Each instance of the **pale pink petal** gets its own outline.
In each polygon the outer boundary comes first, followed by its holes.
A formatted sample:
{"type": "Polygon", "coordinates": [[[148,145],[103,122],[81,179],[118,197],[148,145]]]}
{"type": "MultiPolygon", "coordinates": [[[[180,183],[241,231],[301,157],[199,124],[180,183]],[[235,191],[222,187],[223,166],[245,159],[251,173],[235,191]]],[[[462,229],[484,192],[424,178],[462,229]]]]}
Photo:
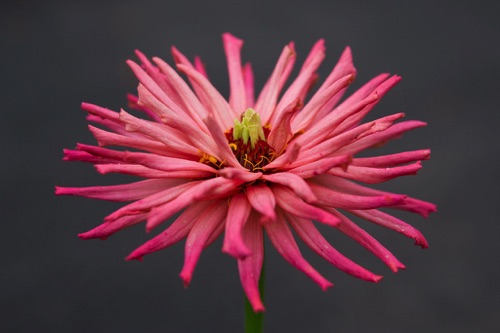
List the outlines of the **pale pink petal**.
{"type": "Polygon", "coordinates": [[[336,227],[341,222],[338,218],[318,207],[308,204],[299,198],[288,188],[280,185],[273,185],[272,190],[276,198],[276,203],[289,215],[293,215],[305,219],[316,220],[325,224],[336,227]]]}
{"type": "Polygon", "coordinates": [[[333,265],[346,273],[361,279],[372,282],[376,282],[381,281],[382,277],[371,272],[360,266],[344,256],[329,244],[328,242],[321,234],[311,221],[293,216],[288,214],[287,218],[290,224],[300,238],[315,252],[333,265]]]}
{"type": "Polygon", "coordinates": [[[258,217],[256,213],[253,213],[245,225],[242,233],[243,237],[243,241],[248,247],[251,253],[250,255],[243,259],[238,259],[238,266],[241,283],[246,296],[253,308],[254,312],[260,312],[264,311],[264,306],[261,299],[259,289],[259,282],[263,265],[264,253],[263,235],[262,226],[258,221],[258,217]]]}
{"type": "Polygon", "coordinates": [[[212,204],[209,202],[199,202],[189,207],[165,230],[136,249],[125,259],[130,260],[142,260],[143,257],[148,254],[159,251],[172,245],[185,238],[193,226],[201,217],[202,213],[212,204]]]}
{"type": "Polygon", "coordinates": [[[179,76],[175,70],[171,68],[168,64],[159,58],[155,57],[154,56],[153,60],[164,74],[169,81],[172,85],[180,97],[185,108],[183,108],[188,116],[193,120],[202,128],[203,126],[202,119],[208,115],[207,111],[203,105],[200,102],[197,97],[189,87],[185,81],[179,76]]]}
{"type": "Polygon", "coordinates": [[[297,175],[293,173],[287,172],[281,172],[261,176],[262,179],[285,186],[291,189],[295,194],[298,197],[309,203],[316,203],[317,199],[308,184],[304,179],[297,175]]]}
{"type": "Polygon", "coordinates": [[[129,184],[106,186],[78,187],[62,187],[56,186],[55,195],[66,195],[81,196],[89,198],[121,202],[122,201],[131,201],[138,200],[155,193],[181,184],[186,182],[186,180],[178,179],[149,179],[129,184]]]}
{"type": "Polygon", "coordinates": [[[248,169],[242,168],[225,167],[225,168],[218,170],[217,174],[223,177],[230,179],[234,179],[242,182],[243,183],[250,183],[255,181],[260,178],[261,178],[262,174],[263,173],[257,172],[250,172],[248,169]]]}
{"type": "Polygon", "coordinates": [[[351,213],[384,227],[394,230],[406,236],[415,240],[415,245],[419,245],[423,248],[427,248],[428,244],[426,240],[422,234],[417,230],[410,225],[398,219],[393,216],[378,210],[352,210],[351,213]]]}
{"type": "Polygon", "coordinates": [[[223,40],[226,57],[229,75],[230,92],[229,103],[235,113],[240,114],[245,111],[247,106],[244,81],[242,69],[240,53],[243,45],[243,41],[228,33],[223,33],[223,40]]]}
{"type": "Polygon", "coordinates": [[[247,105],[244,107],[253,107],[254,105],[254,77],[252,68],[250,63],[247,63],[243,68],[243,73],[245,88],[245,92],[247,105]]]}
{"type": "Polygon", "coordinates": [[[277,220],[272,223],[268,223],[264,225],[269,238],[280,255],[293,266],[303,272],[315,282],[324,290],[325,290],[334,285],[331,283],[322,276],[303,258],[290,230],[286,223],[282,214],[279,214],[277,220]]]}
{"type": "Polygon", "coordinates": [[[283,80],[286,80],[287,76],[287,66],[293,62],[296,56],[297,55],[290,44],[284,48],[272,73],[265,87],[262,91],[255,105],[255,108],[261,117],[263,124],[266,124],[275,108],[280,90],[280,86],[283,80]]]}
{"type": "Polygon", "coordinates": [[[127,94],[128,106],[131,108],[144,112],[148,117],[157,122],[161,122],[161,120],[154,112],[149,109],[139,105],[139,97],[129,93],[127,94]]]}
{"type": "Polygon", "coordinates": [[[182,64],[178,64],[177,66],[179,70],[185,74],[199,85],[202,90],[202,92],[210,103],[208,106],[210,115],[215,118],[223,129],[226,130],[232,127],[235,119],[239,118],[239,114],[233,111],[232,109],[226,101],[207,79],[193,68],[186,66],[182,64]]]}
{"type": "Polygon", "coordinates": [[[223,200],[217,200],[203,211],[190,231],[185,244],[185,256],[184,265],[180,274],[180,276],[184,283],[185,288],[189,285],[196,265],[203,249],[213,235],[218,236],[216,231],[223,222],[227,211],[227,203],[223,200]]]}
{"type": "Polygon", "coordinates": [[[410,175],[416,175],[418,171],[422,168],[421,162],[419,161],[408,165],[389,168],[378,168],[354,166],[350,165],[347,169],[337,168],[333,168],[328,171],[328,174],[362,182],[370,184],[382,183],[398,177],[410,175]]]}
{"type": "Polygon", "coordinates": [[[249,201],[252,207],[258,212],[263,215],[263,222],[273,221],[276,219],[276,215],[275,208],[276,203],[275,198],[273,193],[267,185],[261,184],[257,184],[246,187],[246,194],[249,201]]]}
{"type": "Polygon", "coordinates": [[[239,193],[239,194],[232,196],[229,203],[229,207],[226,219],[225,232],[222,251],[231,255],[236,258],[243,259],[251,254],[251,252],[244,242],[242,236],[242,230],[250,214],[252,208],[244,193],[239,193]]]}
{"type": "Polygon", "coordinates": [[[325,207],[329,211],[339,217],[343,221],[338,225],[337,229],[341,231],[367,249],[375,255],[382,261],[394,272],[396,272],[400,269],[405,269],[405,266],[388,250],[383,246],[374,238],[369,234],[354,223],[349,219],[334,209],[325,207]]]}
{"type": "Polygon", "coordinates": [[[391,167],[403,164],[421,160],[426,160],[430,159],[430,149],[424,149],[420,150],[410,151],[387,155],[372,157],[354,158],[350,165],[355,166],[383,168],[391,167]]]}

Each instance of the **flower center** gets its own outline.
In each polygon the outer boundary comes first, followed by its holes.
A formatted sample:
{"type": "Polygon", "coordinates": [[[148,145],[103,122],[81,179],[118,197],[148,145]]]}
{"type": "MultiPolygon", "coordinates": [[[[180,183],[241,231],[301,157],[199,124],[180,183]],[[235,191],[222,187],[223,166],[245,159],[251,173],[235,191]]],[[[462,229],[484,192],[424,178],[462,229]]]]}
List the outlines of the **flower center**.
{"type": "Polygon", "coordinates": [[[241,165],[253,172],[264,171],[262,167],[270,163],[276,156],[275,151],[267,144],[266,140],[270,128],[262,126],[260,115],[254,110],[249,107],[242,115],[241,121],[236,119],[234,122],[234,127],[225,133],[230,146],[234,154],[241,165]]]}

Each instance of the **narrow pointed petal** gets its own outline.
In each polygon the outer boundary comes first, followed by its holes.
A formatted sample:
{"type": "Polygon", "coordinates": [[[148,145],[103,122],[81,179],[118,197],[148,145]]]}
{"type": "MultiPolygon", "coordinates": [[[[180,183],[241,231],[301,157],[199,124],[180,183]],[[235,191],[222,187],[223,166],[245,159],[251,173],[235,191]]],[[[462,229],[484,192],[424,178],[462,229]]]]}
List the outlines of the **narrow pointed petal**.
{"type": "Polygon", "coordinates": [[[400,220],[391,215],[385,213],[378,210],[352,210],[351,213],[384,227],[391,229],[404,235],[415,240],[415,245],[419,245],[423,248],[427,248],[428,244],[425,238],[419,231],[403,221],[400,220]]]}
{"type": "Polygon", "coordinates": [[[259,223],[257,214],[253,213],[250,217],[243,230],[243,241],[248,247],[251,253],[250,255],[243,259],[238,259],[238,266],[241,283],[244,291],[255,313],[264,311],[264,306],[260,295],[259,286],[259,282],[263,264],[264,255],[263,228],[261,224],[259,223]]]}
{"type": "Polygon", "coordinates": [[[208,202],[200,202],[188,208],[165,230],[136,249],[125,259],[128,260],[141,260],[145,255],[159,251],[168,247],[176,243],[185,238],[193,226],[198,220],[200,216],[207,208],[211,204],[208,202]]]}
{"type": "Polygon", "coordinates": [[[275,117],[280,116],[279,112],[287,107],[288,104],[293,103],[296,98],[308,87],[311,80],[319,66],[322,62],[325,56],[325,51],[324,40],[320,39],[313,47],[309,55],[305,61],[300,71],[298,76],[282,96],[276,108],[278,114],[272,116],[270,123],[274,126],[275,117]]]}
{"type": "Polygon", "coordinates": [[[323,174],[327,172],[334,167],[339,167],[343,169],[347,168],[353,158],[349,155],[341,155],[338,156],[326,158],[291,169],[287,172],[293,173],[305,179],[309,178],[323,174]]]}
{"type": "Polygon", "coordinates": [[[317,199],[308,184],[304,179],[297,175],[293,173],[286,172],[282,172],[262,176],[262,179],[275,183],[280,184],[289,188],[300,198],[309,203],[316,203],[317,199]]]}
{"type": "Polygon", "coordinates": [[[148,232],[163,222],[177,212],[190,205],[198,201],[214,199],[229,196],[242,183],[226,178],[219,177],[203,181],[188,189],[179,195],[174,199],[164,204],[154,207],[148,217],[146,228],[148,232]]]}
{"type": "Polygon", "coordinates": [[[255,184],[257,185],[247,186],[246,189],[246,194],[249,201],[252,207],[263,216],[265,222],[270,221],[275,221],[276,217],[275,207],[276,203],[275,197],[273,193],[267,185],[261,184],[255,184]]]}
{"type": "Polygon", "coordinates": [[[322,276],[303,258],[290,230],[286,223],[282,214],[278,214],[278,218],[275,222],[266,224],[264,226],[269,237],[274,246],[281,256],[293,266],[303,272],[321,287],[324,291],[334,285],[322,276]]]}
{"type": "Polygon", "coordinates": [[[392,167],[403,164],[410,163],[415,161],[426,160],[430,159],[430,155],[431,153],[430,149],[422,149],[420,150],[410,151],[387,155],[372,157],[354,158],[351,164],[353,166],[369,167],[378,168],[387,168],[392,167]]]}
{"type": "Polygon", "coordinates": [[[263,124],[266,124],[275,108],[280,90],[280,83],[287,78],[287,65],[294,62],[296,54],[291,45],[286,45],[279,58],[274,70],[259,97],[255,105],[256,110],[258,110],[262,120],[263,124]]]}
{"type": "Polygon", "coordinates": [[[337,229],[341,231],[367,249],[380,259],[383,262],[394,272],[396,272],[400,269],[405,269],[405,266],[388,250],[383,246],[374,238],[364,230],[362,229],[349,219],[335,210],[329,208],[325,208],[340,218],[342,221],[337,228],[337,229]]]}
{"type": "Polygon", "coordinates": [[[243,73],[245,88],[245,92],[247,105],[244,107],[249,108],[254,106],[254,78],[253,71],[251,65],[252,64],[247,63],[243,68],[243,73]]]}
{"type": "Polygon", "coordinates": [[[214,118],[210,117],[204,118],[204,122],[211,134],[213,139],[218,147],[218,152],[217,156],[223,161],[235,168],[243,169],[234,155],[225,137],[223,132],[220,127],[217,123],[214,118]]]}
{"type": "Polygon", "coordinates": [[[288,215],[287,218],[290,224],[300,238],[315,252],[333,265],[346,273],[361,279],[372,282],[376,282],[381,281],[382,277],[371,272],[360,266],[344,256],[329,244],[310,220],[302,219],[295,216],[288,215]]]}
{"type": "Polygon", "coordinates": [[[280,185],[273,185],[272,190],[276,198],[277,204],[289,215],[293,215],[302,218],[312,220],[316,220],[330,226],[336,227],[341,222],[338,218],[318,207],[313,206],[303,201],[299,198],[288,188],[280,185]]]}
{"type": "Polygon", "coordinates": [[[192,228],[187,238],[185,246],[185,256],[184,265],[180,274],[180,276],[184,283],[184,286],[187,287],[191,281],[194,270],[202,251],[220,225],[222,224],[227,211],[227,203],[223,200],[217,200],[204,210],[194,226],[192,228]]]}
{"type": "Polygon", "coordinates": [[[124,216],[118,219],[111,222],[105,222],[93,229],[83,233],[78,234],[78,237],[85,240],[90,239],[95,239],[97,238],[102,239],[106,239],[115,233],[133,225],[135,225],[145,220],[148,214],[139,214],[124,216]]]}
{"type": "Polygon", "coordinates": [[[310,182],[310,187],[318,199],[318,202],[322,205],[349,210],[356,209],[372,209],[382,207],[391,206],[403,203],[407,196],[403,195],[386,193],[382,195],[370,195],[372,196],[356,195],[330,189],[314,183],[310,182]]]}
{"type": "Polygon", "coordinates": [[[205,95],[210,102],[209,109],[209,114],[216,119],[224,130],[231,128],[235,119],[239,117],[220,94],[205,77],[193,69],[182,64],[176,65],[180,71],[184,73],[199,85],[205,95]]]}
{"type": "Polygon", "coordinates": [[[375,184],[385,182],[398,177],[410,175],[416,175],[418,171],[422,168],[421,162],[419,161],[408,165],[389,168],[377,168],[353,166],[349,166],[349,168],[345,170],[340,168],[332,168],[328,173],[332,175],[371,184],[375,184]]]}
{"type": "Polygon", "coordinates": [[[374,146],[383,144],[388,141],[394,139],[401,137],[402,134],[408,131],[428,125],[424,122],[418,121],[413,121],[405,121],[395,124],[386,130],[361,139],[351,143],[340,149],[336,152],[339,154],[345,153],[350,154],[355,154],[366,149],[374,146]]]}
{"type": "Polygon", "coordinates": [[[226,227],[222,251],[229,254],[238,259],[243,259],[251,254],[250,249],[245,244],[242,237],[242,230],[247,222],[248,218],[249,218],[252,207],[243,192],[232,197],[230,201],[226,221],[226,227]]]}
{"type": "Polygon", "coordinates": [[[247,106],[244,81],[241,62],[240,52],[243,45],[243,41],[226,32],[223,36],[224,47],[226,55],[229,75],[230,93],[229,103],[232,108],[237,114],[245,111],[247,106]]]}
{"type": "Polygon", "coordinates": [[[138,200],[155,193],[184,183],[187,180],[177,179],[150,179],[128,184],[108,186],[97,186],[76,188],[68,187],[56,187],[56,195],[73,195],[96,199],[114,201],[131,201],[138,200]]]}

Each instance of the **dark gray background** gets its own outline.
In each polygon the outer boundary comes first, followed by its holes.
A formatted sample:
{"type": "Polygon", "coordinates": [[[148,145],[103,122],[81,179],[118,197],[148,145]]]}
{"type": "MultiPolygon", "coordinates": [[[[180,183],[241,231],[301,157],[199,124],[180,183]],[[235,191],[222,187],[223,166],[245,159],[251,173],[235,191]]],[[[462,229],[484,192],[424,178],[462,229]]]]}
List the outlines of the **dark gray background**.
{"type": "Polygon", "coordinates": [[[136,81],[123,61],[133,57],[134,48],[171,60],[169,48],[173,44],[190,57],[201,55],[216,86],[227,95],[227,76],[220,35],[226,30],[246,40],[242,58],[253,63],[259,87],[269,74],[284,44],[294,39],[300,63],[318,37],[327,39],[327,58],[320,71],[324,79],[346,45],[352,46],[358,76],[355,87],[381,72],[399,73],[404,79],[373,112],[372,117],[404,111],[409,119],[421,119],[431,124],[387,146],[386,151],[431,147],[433,155],[419,175],[381,186],[437,203],[439,211],[427,220],[407,214],[404,218],[423,231],[431,246],[424,251],[402,236],[361,223],[407,265],[406,271],[394,274],[358,245],[330,230],[323,231],[342,252],[386,278],[376,285],[354,279],[323,262],[305,248],[304,255],[336,286],[324,294],[315,284],[280,258],[271,246],[267,246],[266,332],[496,332],[499,326],[498,269],[499,240],[498,202],[499,194],[498,85],[500,52],[498,8],[493,1],[297,1],[161,1],[4,1],[0,3],[0,117],[2,230],[0,234],[0,331],[11,332],[241,332],[243,319],[241,291],[235,261],[220,251],[220,240],[203,253],[190,288],[184,289],[178,275],[183,263],[183,243],[146,258],[142,263],[123,261],[125,256],[148,238],[142,225],[126,230],[106,241],[80,241],[75,235],[95,226],[118,205],[81,198],[53,196],[54,184],[69,186],[118,183],[123,178],[97,175],[89,165],[61,162],[62,148],[75,146],[75,142],[94,143],[79,105],[82,100],[116,109],[126,105],[125,93],[135,91],[136,81]]]}

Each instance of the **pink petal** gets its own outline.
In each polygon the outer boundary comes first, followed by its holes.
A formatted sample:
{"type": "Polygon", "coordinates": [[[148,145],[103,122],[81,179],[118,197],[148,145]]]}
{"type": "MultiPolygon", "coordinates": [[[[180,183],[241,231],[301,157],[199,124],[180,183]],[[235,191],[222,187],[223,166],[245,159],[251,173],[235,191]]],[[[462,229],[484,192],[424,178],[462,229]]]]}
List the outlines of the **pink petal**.
{"type": "Polygon", "coordinates": [[[375,255],[389,267],[393,272],[397,272],[399,268],[400,269],[405,269],[405,266],[395,258],[393,254],[383,246],[374,238],[369,234],[354,223],[349,219],[334,209],[324,207],[329,211],[339,217],[343,221],[338,225],[337,229],[341,231],[367,249],[375,255]]]}
{"type": "Polygon", "coordinates": [[[173,69],[165,62],[159,58],[155,57],[154,56],[153,60],[164,74],[171,84],[173,88],[178,94],[182,102],[183,108],[186,113],[193,121],[197,123],[200,128],[203,128],[202,119],[208,115],[207,111],[187,84],[177,73],[174,69],[173,69]]]}
{"type": "Polygon", "coordinates": [[[218,177],[199,182],[194,186],[188,189],[171,201],[165,203],[152,209],[147,221],[146,228],[148,232],[163,222],[177,212],[190,205],[198,201],[221,198],[231,195],[241,183],[234,180],[227,179],[222,177],[218,177]]]}
{"type": "MultiPolygon", "coordinates": [[[[355,195],[366,196],[394,196],[395,194],[387,192],[366,187],[338,177],[327,175],[322,175],[315,178],[315,182],[328,187],[335,191],[338,191],[355,195]]],[[[391,208],[399,209],[416,213],[426,217],[431,213],[436,211],[436,207],[434,204],[413,198],[407,196],[403,196],[404,198],[401,203],[396,202],[393,204],[387,206],[391,208]]],[[[351,208],[354,209],[363,209],[361,208],[351,208]]]]}
{"type": "Polygon", "coordinates": [[[249,183],[255,181],[260,178],[261,178],[262,174],[263,173],[257,172],[250,172],[248,169],[242,168],[225,167],[225,168],[218,170],[217,174],[221,176],[229,179],[233,179],[239,181],[243,183],[249,183]]]}
{"type": "Polygon", "coordinates": [[[371,272],[360,266],[344,256],[329,244],[325,238],[321,234],[311,221],[294,216],[288,215],[287,218],[291,226],[302,240],[315,252],[333,265],[346,273],[361,279],[372,282],[376,282],[381,281],[382,277],[371,272]]]}
{"type": "MultiPolygon", "coordinates": [[[[378,96],[378,99],[372,104],[370,104],[364,109],[360,112],[352,115],[348,118],[337,128],[329,135],[336,135],[358,124],[362,120],[364,116],[368,114],[389,90],[393,88],[396,84],[400,82],[401,77],[394,75],[384,82],[374,90],[374,94],[378,96]]],[[[350,105],[350,101],[346,101],[339,107],[347,107],[350,105]]]]}
{"type": "Polygon", "coordinates": [[[285,108],[280,114],[271,130],[267,140],[270,146],[279,154],[283,151],[287,144],[293,136],[294,132],[293,134],[291,127],[291,120],[294,115],[299,111],[302,106],[301,102],[297,99],[285,108]]]}
{"type": "Polygon", "coordinates": [[[342,155],[338,156],[321,159],[317,161],[313,162],[291,169],[287,172],[293,173],[305,179],[317,176],[325,173],[334,167],[338,166],[345,169],[352,159],[350,155],[342,155]]]}
{"type": "Polygon", "coordinates": [[[264,254],[264,250],[262,226],[258,221],[258,217],[255,213],[250,216],[248,221],[245,225],[242,233],[243,237],[243,241],[248,247],[251,253],[250,255],[243,259],[238,259],[238,266],[242,287],[255,313],[264,311],[264,305],[263,305],[258,286],[262,269],[264,254]]]}
{"type": "Polygon", "coordinates": [[[304,179],[297,175],[293,173],[285,172],[276,173],[262,176],[262,179],[285,186],[291,189],[295,194],[298,197],[309,203],[316,203],[317,199],[308,184],[304,179]]]}
{"type": "Polygon", "coordinates": [[[282,82],[288,77],[287,68],[288,64],[293,64],[296,54],[291,44],[288,44],[283,50],[274,69],[274,70],[267,82],[265,87],[262,91],[255,105],[256,111],[260,114],[263,124],[267,123],[275,108],[282,82]]]}
{"type": "Polygon", "coordinates": [[[278,214],[278,219],[274,222],[265,224],[264,226],[269,237],[274,246],[281,256],[293,266],[303,272],[321,287],[324,291],[328,288],[334,285],[331,283],[322,276],[303,258],[290,230],[286,223],[282,214],[278,214]]]}
{"type": "Polygon", "coordinates": [[[162,250],[176,243],[182,239],[185,238],[196,222],[200,220],[203,213],[212,203],[205,201],[194,204],[187,208],[168,228],[133,251],[126,259],[129,260],[141,260],[145,255],[162,250]]]}
{"type": "Polygon", "coordinates": [[[276,117],[280,116],[279,112],[284,109],[296,99],[308,86],[315,73],[325,56],[325,51],[324,40],[320,39],[313,47],[309,55],[305,61],[297,77],[287,90],[285,92],[281,98],[276,108],[277,114],[273,114],[270,123],[275,126],[276,117]]]}
{"type": "Polygon", "coordinates": [[[410,225],[390,215],[385,213],[378,210],[354,210],[350,212],[356,215],[379,225],[396,231],[406,236],[415,240],[415,245],[419,245],[423,248],[427,248],[428,244],[426,240],[422,234],[418,230],[414,228],[410,225]]]}
{"type": "Polygon", "coordinates": [[[212,117],[208,117],[203,120],[209,131],[210,131],[211,135],[217,146],[217,155],[220,159],[222,161],[235,168],[244,169],[238,161],[232,151],[228,143],[223,131],[219,126],[217,122],[212,117]]]}
{"type": "Polygon", "coordinates": [[[223,40],[226,57],[229,75],[230,93],[229,103],[235,113],[240,114],[245,111],[247,106],[244,81],[241,62],[240,52],[243,45],[243,41],[228,33],[223,33],[223,40]]]}
{"type": "Polygon", "coordinates": [[[213,172],[203,171],[176,171],[166,172],[149,168],[141,165],[133,164],[100,164],[95,166],[96,170],[101,174],[116,173],[124,174],[146,178],[183,178],[190,179],[205,178],[213,176],[213,172]]]}
{"type": "Polygon", "coordinates": [[[172,187],[152,194],[139,200],[122,207],[105,218],[106,221],[112,221],[126,215],[137,214],[137,213],[146,212],[150,211],[152,208],[173,200],[186,191],[202,183],[202,180],[197,182],[189,182],[172,187]]]}
{"type": "Polygon", "coordinates": [[[226,101],[207,79],[193,68],[186,66],[182,64],[178,64],[177,66],[179,70],[187,75],[187,76],[198,84],[207,101],[210,101],[209,110],[209,114],[216,119],[223,129],[226,130],[232,127],[235,119],[239,118],[239,114],[233,111],[226,101]]]}
{"type": "Polygon", "coordinates": [[[292,123],[292,128],[294,132],[308,129],[320,110],[333,98],[348,86],[353,80],[354,76],[350,74],[341,78],[325,89],[321,91],[316,93],[306,105],[305,105],[303,110],[296,116],[292,123]]]}
{"type": "Polygon", "coordinates": [[[267,185],[261,184],[254,184],[246,187],[246,191],[247,197],[252,207],[258,212],[263,215],[263,222],[273,221],[276,219],[275,206],[276,203],[274,195],[267,185]]]}
{"type": "Polygon", "coordinates": [[[185,256],[184,265],[180,274],[180,276],[184,283],[184,286],[187,287],[191,280],[194,270],[202,251],[210,239],[214,234],[222,223],[226,215],[227,209],[227,204],[225,200],[217,200],[203,211],[190,231],[185,244],[185,256]]]}
{"type": "Polygon", "coordinates": [[[422,168],[421,161],[403,166],[388,168],[377,168],[353,166],[349,166],[346,170],[339,168],[334,168],[328,171],[329,174],[349,179],[371,184],[382,183],[401,176],[414,175],[422,168]]]}
{"type": "Polygon", "coordinates": [[[225,236],[224,238],[222,251],[229,254],[238,259],[243,259],[251,254],[251,252],[244,242],[242,236],[242,230],[250,214],[252,207],[243,193],[241,193],[231,197],[229,204],[229,207],[226,220],[225,236]]]}
{"type": "Polygon", "coordinates": [[[98,238],[105,239],[109,237],[115,233],[126,228],[139,223],[145,220],[147,215],[143,213],[144,214],[139,214],[124,216],[118,219],[111,222],[105,222],[97,227],[89,231],[79,234],[78,237],[85,240],[98,238]]]}
{"type": "Polygon", "coordinates": [[[62,187],[56,186],[56,195],[70,195],[81,196],[89,198],[113,201],[134,201],[145,197],[155,193],[186,182],[186,180],[178,179],[150,179],[128,184],[108,186],[101,186],[83,187],[77,188],[73,187],[62,187]]]}
{"type": "Polygon", "coordinates": [[[374,134],[351,143],[337,151],[337,154],[355,154],[368,148],[385,143],[389,140],[395,139],[400,137],[405,132],[428,125],[424,122],[418,121],[405,121],[395,124],[386,130],[374,134]]]}
{"type": "Polygon", "coordinates": [[[381,118],[371,122],[363,124],[325,141],[324,141],[313,147],[308,149],[302,149],[299,153],[296,162],[291,164],[290,167],[299,166],[311,162],[316,161],[322,158],[327,157],[336,152],[336,155],[350,153],[343,150],[343,148],[348,145],[359,141],[366,137],[372,137],[375,133],[384,131],[388,128],[398,119],[402,118],[404,114],[400,113],[381,118]]]}
{"type": "Polygon", "coordinates": [[[403,164],[421,160],[426,160],[430,159],[430,149],[421,149],[423,150],[418,150],[398,153],[394,154],[372,157],[358,158],[354,158],[350,165],[355,166],[383,168],[391,167],[403,164]]]}
{"type": "Polygon", "coordinates": [[[383,195],[375,195],[367,196],[350,194],[327,188],[314,183],[310,182],[310,187],[318,199],[318,202],[322,205],[349,210],[358,209],[370,209],[395,205],[403,203],[407,196],[402,195],[387,193],[383,195]]]}
{"type": "Polygon", "coordinates": [[[289,188],[279,185],[272,186],[272,190],[276,198],[277,204],[289,215],[293,215],[301,218],[319,221],[328,225],[336,227],[340,221],[339,219],[318,207],[313,206],[303,201],[299,198],[289,188]]]}
{"type": "Polygon", "coordinates": [[[245,88],[246,101],[247,103],[246,107],[253,107],[254,105],[254,80],[253,71],[251,65],[252,64],[247,63],[243,68],[243,73],[245,88]]]}

